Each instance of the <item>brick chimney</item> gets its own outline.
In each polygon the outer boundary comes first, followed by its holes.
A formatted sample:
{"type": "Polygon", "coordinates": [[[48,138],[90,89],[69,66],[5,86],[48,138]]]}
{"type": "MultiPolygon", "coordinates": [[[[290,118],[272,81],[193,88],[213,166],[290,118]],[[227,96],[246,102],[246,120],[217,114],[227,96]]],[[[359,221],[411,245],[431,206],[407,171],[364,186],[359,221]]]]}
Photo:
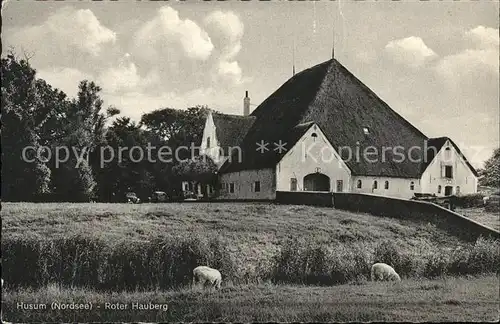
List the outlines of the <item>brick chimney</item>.
{"type": "Polygon", "coordinates": [[[250,98],[248,96],[248,91],[246,91],[245,94],[243,109],[243,114],[244,116],[248,116],[250,113],[250,98]]]}

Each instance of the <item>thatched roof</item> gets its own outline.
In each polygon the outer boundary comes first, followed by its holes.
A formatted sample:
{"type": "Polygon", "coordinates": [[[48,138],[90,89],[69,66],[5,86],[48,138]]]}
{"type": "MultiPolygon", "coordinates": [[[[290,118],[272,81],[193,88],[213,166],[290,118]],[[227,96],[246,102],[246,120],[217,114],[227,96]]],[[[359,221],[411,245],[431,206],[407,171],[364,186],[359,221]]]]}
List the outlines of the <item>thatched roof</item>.
{"type": "Polygon", "coordinates": [[[228,147],[235,147],[239,145],[242,141],[247,132],[250,128],[254,122],[256,118],[253,116],[247,116],[231,115],[213,112],[212,115],[213,119],[216,129],[216,133],[217,139],[221,148],[223,148],[224,152],[228,152],[228,147]]]}
{"type": "Polygon", "coordinates": [[[421,132],[393,110],[373,92],[336,60],[332,59],[296,74],[271,95],[251,113],[256,119],[241,143],[243,158],[240,164],[236,159],[227,162],[219,172],[233,172],[242,170],[274,167],[286,153],[274,151],[274,144],[280,140],[287,143],[286,147],[289,151],[299,138],[296,126],[304,123],[313,122],[319,126],[332,145],[343,158],[353,175],[417,178],[422,174],[423,152],[424,143],[428,138],[421,132]],[[366,159],[361,155],[361,159],[355,159],[356,151],[362,152],[367,147],[373,147],[377,150],[378,156],[369,155],[369,159],[377,159],[376,163],[366,159]],[[270,150],[263,153],[256,151],[256,142],[268,142],[270,150]],[[399,153],[403,153],[405,157],[404,161],[398,161],[399,153]],[[384,151],[383,148],[390,148],[395,151],[384,151]],[[369,133],[365,135],[364,128],[368,128],[369,133]],[[353,157],[349,159],[349,149],[353,157]],[[409,150],[414,147],[421,148],[409,150]]]}
{"type": "Polygon", "coordinates": [[[423,163],[422,166],[423,167],[422,172],[423,173],[434,158],[436,153],[438,153],[447,141],[451,141],[450,142],[458,153],[464,160],[466,164],[477,178],[478,174],[474,167],[468,161],[459,148],[450,138],[446,137],[439,137],[437,138],[432,138],[428,139],[427,145],[428,149],[427,150],[427,154],[426,163],[423,163]]]}

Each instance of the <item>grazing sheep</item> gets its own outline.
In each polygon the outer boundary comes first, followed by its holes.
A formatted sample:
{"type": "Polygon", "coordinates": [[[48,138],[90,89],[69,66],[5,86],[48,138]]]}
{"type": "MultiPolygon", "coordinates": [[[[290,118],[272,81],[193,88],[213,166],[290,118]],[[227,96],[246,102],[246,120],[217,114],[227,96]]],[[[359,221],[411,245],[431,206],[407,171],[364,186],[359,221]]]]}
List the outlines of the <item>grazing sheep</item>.
{"type": "Polygon", "coordinates": [[[390,266],[384,263],[375,263],[371,268],[371,280],[374,281],[401,281],[400,277],[394,269],[390,266]]]}
{"type": "Polygon", "coordinates": [[[195,286],[196,282],[201,282],[204,287],[207,282],[209,282],[211,287],[216,287],[214,288],[220,289],[221,281],[222,277],[220,272],[207,266],[197,266],[193,271],[193,286],[195,286]]]}

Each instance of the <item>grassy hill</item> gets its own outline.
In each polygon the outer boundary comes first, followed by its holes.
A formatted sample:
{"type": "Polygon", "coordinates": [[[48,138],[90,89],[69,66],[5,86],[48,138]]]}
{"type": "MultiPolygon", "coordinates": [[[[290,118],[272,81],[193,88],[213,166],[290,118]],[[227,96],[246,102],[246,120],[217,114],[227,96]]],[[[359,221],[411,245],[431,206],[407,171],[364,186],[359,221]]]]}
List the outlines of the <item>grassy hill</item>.
{"type": "Polygon", "coordinates": [[[437,249],[452,249],[466,244],[429,223],[417,223],[412,221],[378,217],[367,214],[358,214],[329,208],[255,203],[183,203],[161,204],[76,204],[66,203],[56,204],[4,203],[2,209],[3,218],[2,232],[5,237],[20,236],[62,237],[77,234],[99,236],[111,241],[124,240],[148,240],[156,236],[181,236],[194,233],[209,237],[221,236],[231,244],[231,253],[236,253],[246,259],[261,257],[262,253],[275,252],[283,241],[289,238],[307,237],[312,238],[317,242],[334,246],[341,243],[364,243],[372,250],[378,243],[388,240],[395,242],[402,251],[425,255],[435,253],[437,249]]]}
{"type": "Polygon", "coordinates": [[[31,286],[61,280],[72,285],[92,283],[100,287],[103,281],[115,290],[121,282],[136,283],[130,287],[167,287],[177,282],[187,282],[192,267],[200,263],[212,264],[223,270],[226,279],[235,282],[261,281],[270,278],[298,283],[341,283],[368,277],[369,266],[374,262],[386,262],[392,264],[403,277],[424,275],[431,276],[450,272],[466,274],[497,271],[491,266],[499,263],[496,243],[482,241],[476,246],[462,241],[429,223],[352,213],[328,208],[257,203],[209,203],[133,204],[56,204],[4,203],[2,207],[2,247],[5,264],[12,264],[13,272],[24,269],[28,264],[39,271],[31,276],[31,286]],[[475,258],[484,258],[484,252],[491,257],[478,265],[475,258]]]}

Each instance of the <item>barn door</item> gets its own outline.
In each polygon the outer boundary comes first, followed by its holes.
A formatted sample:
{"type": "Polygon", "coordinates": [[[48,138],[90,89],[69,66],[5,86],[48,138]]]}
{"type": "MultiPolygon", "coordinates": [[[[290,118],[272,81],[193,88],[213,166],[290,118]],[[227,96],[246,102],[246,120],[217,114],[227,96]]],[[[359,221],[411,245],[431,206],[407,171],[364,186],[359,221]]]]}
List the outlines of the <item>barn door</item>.
{"type": "Polygon", "coordinates": [[[330,178],[326,175],[319,173],[311,173],[313,174],[309,174],[304,177],[304,190],[307,191],[330,191],[330,178]]]}

